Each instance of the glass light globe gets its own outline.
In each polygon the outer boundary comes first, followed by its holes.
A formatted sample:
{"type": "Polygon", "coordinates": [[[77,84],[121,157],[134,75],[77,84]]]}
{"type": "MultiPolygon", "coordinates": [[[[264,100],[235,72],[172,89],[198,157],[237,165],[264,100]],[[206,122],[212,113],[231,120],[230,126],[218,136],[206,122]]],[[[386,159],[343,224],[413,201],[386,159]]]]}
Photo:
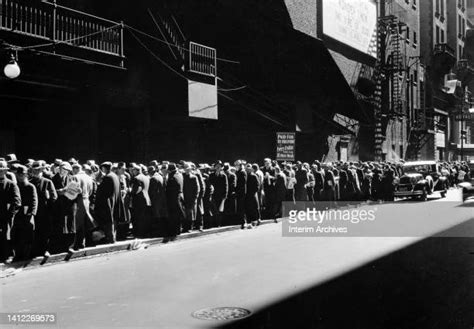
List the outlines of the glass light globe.
{"type": "Polygon", "coordinates": [[[6,65],[4,69],[4,73],[6,77],[10,79],[14,79],[18,77],[20,75],[21,71],[16,61],[12,61],[6,65]]]}

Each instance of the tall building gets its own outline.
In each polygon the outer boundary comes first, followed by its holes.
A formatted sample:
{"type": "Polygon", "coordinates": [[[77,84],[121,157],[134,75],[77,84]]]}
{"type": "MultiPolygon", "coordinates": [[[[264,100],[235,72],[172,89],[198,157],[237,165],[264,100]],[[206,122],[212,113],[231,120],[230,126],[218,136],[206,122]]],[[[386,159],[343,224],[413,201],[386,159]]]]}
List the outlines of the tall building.
{"type": "Polygon", "coordinates": [[[374,96],[376,88],[374,81],[375,67],[377,59],[377,27],[378,5],[376,0],[337,1],[327,0],[317,0],[317,37],[323,41],[345,78],[356,98],[361,113],[356,116],[348,116],[338,112],[333,119],[347,128],[349,133],[331,136],[327,139],[330,146],[327,156],[327,160],[374,160],[375,105],[374,96]]]}
{"type": "Polygon", "coordinates": [[[328,137],[352,133],[333,118],[338,113],[352,120],[360,120],[361,111],[352,91],[325,45],[317,36],[317,10],[315,1],[241,1],[225,0],[139,1],[132,6],[125,0],[84,1],[80,0],[54,0],[46,1],[0,0],[0,24],[1,54],[6,57],[18,50],[18,61],[23,71],[17,80],[0,77],[0,107],[8,109],[0,125],[0,149],[2,153],[16,152],[20,157],[47,158],[74,156],[81,159],[140,161],[155,159],[206,161],[244,159],[255,161],[275,156],[277,132],[294,132],[296,136],[296,158],[305,161],[319,160],[329,153],[328,137]],[[77,8],[91,14],[78,13],[77,8]],[[106,53],[109,45],[113,51],[106,53]]]}
{"type": "Polygon", "coordinates": [[[373,159],[384,160],[393,160],[416,157],[416,149],[410,142],[414,143],[415,137],[411,132],[422,102],[421,98],[424,70],[420,60],[420,36],[419,7],[416,0],[392,0],[378,1],[364,0],[340,2],[327,0],[320,0],[318,9],[319,15],[318,36],[324,41],[352,89],[358,100],[362,110],[369,119],[347,124],[352,127],[358,127],[355,136],[334,136],[340,151],[343,141],[347,141],[348,155],[363,160],[373,159]],[[365,39],[361,35],[373,37],[364,47],[357,42],[365,39]]]}
{"type": "Polygon", "coordinates": [[[466,81],[463,81],[462,72],[458,70],[464,46],[464,35],[467,23],[465,1],[461,0],[452,1],[440,0],[432,0],[428,1],[420,1],[421,11],[420,21],[421,25],[421,54],[423,63],[426,67],[425,81],[426,87],[424,94],[425,105],[422,109],[423,116],[421,120],[423,125],[422,150],[423,157],[428,159],[449,160],[456,159],[460,153],[458,145],[460,131],[455,119],[457,114],[464,106],[466,81]]]}
{"type": "Polygon", "coordinates": [[[383,88],[382,121],[382,135],[385,136],[382,146],[382,159],[395,160],[402,158],[412,159],[418,157],[415,143],[416,139],[412,132],[416,129],[416,121],[421,103],[420,93],[423,89],[420,79],[423,75],[424,69],[420,61],[420,8],[417,0],[386,0],[381,11],[379,21],[379,33],[384,34],[385,46],[381,53],[384,58],[379,59],[383,62],[385,79],[382,83],[383,88]]]}

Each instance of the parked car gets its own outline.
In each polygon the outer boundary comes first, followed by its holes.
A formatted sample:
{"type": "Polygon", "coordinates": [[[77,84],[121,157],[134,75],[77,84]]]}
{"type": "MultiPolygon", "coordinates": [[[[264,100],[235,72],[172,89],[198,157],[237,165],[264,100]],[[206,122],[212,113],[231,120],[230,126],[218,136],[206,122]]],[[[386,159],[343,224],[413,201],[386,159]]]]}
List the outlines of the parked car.
{"type": "Polygon", "coordinates": [[[406,198],[418,198],[422,200],[427,200],[427,196],[432,194],[435,192],[440,192],[441,197],[445,198],[448,188],[449,190],[448,178],[445,172],[442,172],[439,164],[435,161],[417,161],[413,162],[406,162],[403,166],[403,174],[400,178],[395,188],[395,197],[406,198]]]}
{"type": "Polygon", "coordinates": [[[474,199],[474,185],[473,187],[474,181],[474,160],[470,160],[468,164],[470,171],[471,182],[463,182],[459,184],[458,183],[458,187],[462,188],[463,200],[464,201],[474,199]]]}
{"type": "Polygon", "coordinates": [[[468,164],[470,172],[471,184],[474,180],[474,160],[470,160],[468,164]]]}

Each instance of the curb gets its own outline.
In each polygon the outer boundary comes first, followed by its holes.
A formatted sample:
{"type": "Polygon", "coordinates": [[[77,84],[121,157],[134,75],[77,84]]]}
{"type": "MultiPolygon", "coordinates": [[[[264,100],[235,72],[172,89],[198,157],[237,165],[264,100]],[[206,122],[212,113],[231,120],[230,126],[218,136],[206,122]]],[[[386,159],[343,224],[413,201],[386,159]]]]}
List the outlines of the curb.
{"type": "MultiPolygon", "coordinates": [[[[20,270],[33,269],[39,267],[64,263],[112,253],[137,250],[137,249],[146,248],[149,246],[163,244],[163,238],[149,238],[147,239],[139,239],[120,241],[114,244],[101,245],[93,247],[89,247],[80,250],[72,254],[66,253],[55,254],[46,259],[43,257],[39,257],[26,261],[22,261],[9,264],[0,264],[0,272],[10,270],[20,270]]],[[[167,244],[190,239],[226,232],[241,230],[241,225],[237,225],[233,226],[230,226],[208,229],[202,232],[196,232],[186,233],[178,236],[176,240],[168,242],[167,244]]],[[[274,220],[262,220],[260,225],[265,225],[275,223],[274,220]]],[[[281,223],[281,218],[276,220],[281,223]]]]}

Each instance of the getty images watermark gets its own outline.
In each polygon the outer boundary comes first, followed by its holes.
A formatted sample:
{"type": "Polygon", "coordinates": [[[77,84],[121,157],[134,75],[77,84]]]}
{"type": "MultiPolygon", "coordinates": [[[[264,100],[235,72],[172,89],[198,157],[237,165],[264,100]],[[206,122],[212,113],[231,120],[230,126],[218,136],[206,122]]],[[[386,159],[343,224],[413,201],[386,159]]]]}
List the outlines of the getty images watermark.
{"type": "Polygon", "coordinates": [[[282,208],[284,220],[283,219],[282,233],[284,237],[339,237],[343,236],[362,237],[426,237],[435,236],[458,237],[470,237],[474,235],[474,215],[472,208],[460,207],[459,202],[429,202],[425,203],[415,202],[376,203],[340,202],[284,202],[282,208]]]}
{"type": "Polygon", "coordinates": [[[287,223],[284,223],[284,228],[283,232],[284,236],[304,236],[341,234],[343,235],[348,234],[352,226],[367,222],[372,222],[376,220],[377,207],[366,209],[358,207],[358,204],[352,204],[338,207],[328,202],[319,202],[313,203],[299,202],[293,203],[289,202],[285,202],[283,206],[283,211],[288,219],[287,223]]]}

